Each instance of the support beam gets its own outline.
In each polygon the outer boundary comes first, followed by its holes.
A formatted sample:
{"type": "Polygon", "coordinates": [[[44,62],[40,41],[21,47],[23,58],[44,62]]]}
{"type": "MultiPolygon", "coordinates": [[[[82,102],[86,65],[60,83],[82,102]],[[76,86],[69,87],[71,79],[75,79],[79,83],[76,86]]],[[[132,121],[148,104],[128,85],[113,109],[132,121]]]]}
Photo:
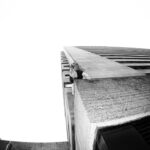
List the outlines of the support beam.
{"type": "Polygon", "coordinates": [[[74,62],[78,64],[80,68],[84,73],[84,78],[86,79],[93,80],[91,79],[107,78],[122,77],[135,76],[142,76],[146,74],[137,71],[133,69],[123,65],[116,62],[103,57],[97,55],[80,49],[75,47],[65,47],[66,51],[69,56],[73,61],[74,62]]]}

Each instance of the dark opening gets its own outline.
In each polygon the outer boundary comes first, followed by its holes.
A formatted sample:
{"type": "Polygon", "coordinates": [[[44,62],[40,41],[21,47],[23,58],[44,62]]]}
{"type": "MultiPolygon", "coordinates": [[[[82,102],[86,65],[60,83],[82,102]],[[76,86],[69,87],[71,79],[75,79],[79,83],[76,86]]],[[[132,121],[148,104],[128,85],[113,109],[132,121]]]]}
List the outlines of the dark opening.
{"type": "Polygon", "coordinates": [[[124,63],[150,63],[150,61],[137,61],[139,60],[135,61],[122,61],[120,60],[115,62],[124,63]]]}
{"type": "Polygon", "coordinates": [[[109,59],[140,59],[138,60],[142,59],[146,60],[144,59],[149,60],[150,60],[150,57],[139,57],[141,58],[137,57],[106,57],[109,59]]]}
{"type": "MultiPolygon", "coordinates": [[[[122,125],[107,127],[103,129],[99,129],[96,136],[93,147],[94,150],[112,150],[112,147],[106,147],[109,142],[111,146],[111,142],[115,143],[117,145],[112,145],[118,147],[120,139],[122,139],[122,143],[126,145],[129,145],[129,148],[131,148],[132,143],[128,144],[129,143],[124,143],[126,139],[126,141],[130,142],[131,141],[127,139],[130,138],[130,134],[131,132],[129,132],[126,134],[126,131],[123,135],[122,132],[124,132],[126,128],[127,130],[128,128],[130,129],[127,131],[132,131],[134,130],[134,132],[132,132],[132,137],[133,135],[135,138],[139,137],[139,142],[137,144],[141,145],[142,144],[146,146],[147,148],[147,145],[149,150],[150,148],[150,117],[145,117],[145,118],[134,121],[127,123],[126,123],[122,125]],[[114,138],[111,137],[111,133],[112,133],[119,137],[120,135],[120,138],[115,141],[114,138]],[[104,135],[105,137],[105,143],[102,142],[101,139],[104,135]],[[105,144],[106,146],[100,149],[99,146],[100,148],[101,141],[103,145],[105,144]],[[129,138],[125,138],[124,140],[124,136],[129,138]],[[133,130],[129,130],[131,129],[133,129],[133,130]],[[107,135],[108,137],[105,136],[107,135]]],[[[136,148],[136,142],[133,141],[134,143],[133,147],[134,145],[136,148]]],[[[146,150],[148,149],[144,147],[141,149],[146,150]]],[[[137,150],[138,148],[136,149],[131,149],[133,150],[137,150]]],[[[122,146],[121,144],[120,147],[122,146]]],[[[131,140],[133,140],[132,138],[131,140]]],[[[122,148],[123,150],[123,147],[122,148]]]]}
{"type": "Polygon", "coordinates": [[[71,76],[69,74],[65,74],[66,77],[71,76]]]}
{"type": "Polygon", "coordinates": [[[150,69],[150,66],[128,66],[134,69],[150,69]]]}

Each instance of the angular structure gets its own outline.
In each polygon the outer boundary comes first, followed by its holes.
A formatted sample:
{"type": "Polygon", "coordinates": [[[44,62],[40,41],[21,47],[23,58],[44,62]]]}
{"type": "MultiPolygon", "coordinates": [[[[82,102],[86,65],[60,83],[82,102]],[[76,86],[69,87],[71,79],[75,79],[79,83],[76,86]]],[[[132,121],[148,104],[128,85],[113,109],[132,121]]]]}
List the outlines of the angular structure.
{"type": "Polygon", "coordinates": [[[117,47],[87,46],[80,46],[78,47],[66,47],[64,51],[61,54],[61,59],[62,81],[63,91],[67,133],[68,138],[68,142],[42,143],[30,143],[10,141],[0,140],[0,150],[150,150],[150,49],[127,48],[117,47]]]}
{"type": "Polygon", "coordinates": [[[68,137],[70,145],[70,149],[81,150],[117,150],[121,149],[123,150],[128,149],[137,150],[142,148],[146,150],[150,149],[150,129],[149,125],[150,119],[150,75],[149,77],[150,69],[150,50],[146,49],[129,48],[107,47],[87,47],[84,46],[80,47],[65,47],[65,53],[62,53],[62,63],[66,62],[69,65],[67,75],[64,76],[63,69],[65,64],[63,64],[62,71],[64,90],[64,98],[66,114],[66,118],[68,131],[68,137]],[[78,74],[82,72],[82,76],[78,74]]]}

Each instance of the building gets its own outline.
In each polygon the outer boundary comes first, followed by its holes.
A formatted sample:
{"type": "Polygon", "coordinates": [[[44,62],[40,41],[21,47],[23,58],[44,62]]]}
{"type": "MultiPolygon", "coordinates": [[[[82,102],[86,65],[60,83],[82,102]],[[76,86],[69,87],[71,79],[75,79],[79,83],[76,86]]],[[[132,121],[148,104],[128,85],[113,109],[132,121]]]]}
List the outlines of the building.
{"type": "Polygon", "coordinates": [[[64,51],[61,54],[62,81],[64,101],[66,123],[68,142],[44,143],[31,143],[8,141],[0,140],[0,150],[74,150],[150,150],[150,50],[148,49],[114,47],[90,46],[80,46],[78,47],[66,47],[64,51]]]}
{"type": "Polygon", "coordinates": [[[62,52],[62,71],[64,95],[64,104],[66,112],[65,113],[67,125],[68,138],[71,150],[120,150],[118,149],[127,150],[139,150],[143,149],[146,150],[150,149],[150,125],[149,127],[150,119],[150,75],[149,77],[150,69],[150,50],[148,49],[113,47],[95,47],[81,46],[79,47],[66,47],[64,52],[62,52]]]}

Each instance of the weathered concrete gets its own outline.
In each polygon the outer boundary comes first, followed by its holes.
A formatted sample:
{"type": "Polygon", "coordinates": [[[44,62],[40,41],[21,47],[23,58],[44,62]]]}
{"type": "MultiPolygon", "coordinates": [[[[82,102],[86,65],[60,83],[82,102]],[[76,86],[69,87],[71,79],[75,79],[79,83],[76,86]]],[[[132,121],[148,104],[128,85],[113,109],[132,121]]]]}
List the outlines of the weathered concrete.
{"type": "Polygon", "coordinates": [[[16,142],[12,142],[13,148],[13,150],[69,150],[68,142],[62,142],[46,143],[32,143],[16,142]]]}
{"type": "Polygon", "coordinates": [[[82,80],[76,82],[78,91],[79,91],[83,104],[88,114],[88,116],[91,122],[102,122],[113,119],[120,118],[132,115],[135,115],[139,113],[148,112],[150,111],[150,77],[131,77],[127,78],[107,79],[101,79],[96,81],[90,82],[82,80]]]}
{"type": "Polygon", "coordinates": [[[97,130],[100,128],[122,124],[139,119],[146,116],[150,116],[150,77],[146,76],[144,77],[136,77],[120,78],[104,79],[100,79],[96,81],[78,80],[76,81],[75,96],[75,118],[76,136],[78,140],[79,147],[83,150],[92,150],[93,144],[97,130]]]}
{"type": "Polygon", "coordinates": [[[71,56],[75,63],[77,63],[82,71],[85,73],[84,76],[87,79],[91,79],[108,78],[120,77],[135,76],[139,76],[144,75],[144,74],[126,66],[120,64],[116,62],[103,57],[97,55],[80,49],[73,47],[67,47],[66,50],[70,56],[71,56]]]}

